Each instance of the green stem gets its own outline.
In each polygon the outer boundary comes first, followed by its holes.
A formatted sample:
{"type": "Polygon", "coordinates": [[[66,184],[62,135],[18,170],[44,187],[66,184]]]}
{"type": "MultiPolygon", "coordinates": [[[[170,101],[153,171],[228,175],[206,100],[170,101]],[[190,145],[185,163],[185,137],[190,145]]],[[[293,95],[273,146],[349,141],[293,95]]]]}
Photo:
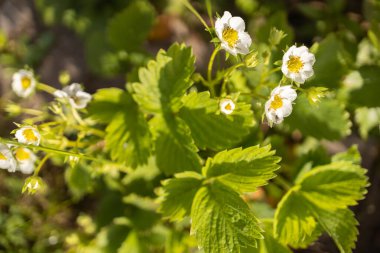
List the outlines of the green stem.
{"type": "Polygon", "coordinates": [[[36,168],[34,172],[34,176],[38,176],[39,172],[40,171],[42,167],[46,162],[52,155],[51,152],[50,154],[46,154],[39,164],[37,168],[36,168]]]}
{"type": "Polygon", "coordinates": [[[91,157],[81,153],[75,153],[67,151],[60,150],[52,148],[40,146],[31,145],[20,143],[19,142],[0,138],[0,143],[10,144],[12,145],[19,146],[31,149],[34,149],[48,153],[52,153],[65,156],[74,156],[83,159],[100,162],[105,163],[113,163],[112,161],[91,157]]]}
{"type": "Polygon", "coordinates": [[[37,85],[37,89],[41,90],[53,95],[56,90],[56,89],[48,85],[42,83],[38,83],[37,85]]]}
{"type": "Polygon", "coordinates": [[[79,125],[84,126],[85,124],[85,123],[81,117],[76,109],[75,107],[74,109],[74,107],[70,105],[72,113],[72,114],[74,118],[79,124],[79,125]]]}
{"type": "Polygon", "coordinates": [[[214,27],[214,21],[212,15],[212,5],[211,1],[213,0],[206,0],[206,7],[210,21],[211,25],[211,27],[214,27]]]}
{"type": "Polygon", "coordinates": [[[197,17],[209,33],[211,34],[211,29],[210,29],[205,21],[201,16],[194,8],[189,2],[188,0],[182,0],[183,4],[197,17]]]}
{"type": "Polygon", "coordinates": [[[285,178],[280,175],[276,175],[278,176],[274,178],[274,182],[281,186],[286,190],[289,191],[292,187],[291,183],[288,182],[285,178]]]}
{"type": "Polygon", "coordinates": [[[217,54],[220,50],[220,46],[217,46],[214,50],[210,58],[210,60],[208,66],[208,70],[207,75],[208,83],[210,90],[212,98],[213,97],[215,96],[215,83],[212,82],[212,76],[213,64],[215,60],[215,58],[217,54]]]}

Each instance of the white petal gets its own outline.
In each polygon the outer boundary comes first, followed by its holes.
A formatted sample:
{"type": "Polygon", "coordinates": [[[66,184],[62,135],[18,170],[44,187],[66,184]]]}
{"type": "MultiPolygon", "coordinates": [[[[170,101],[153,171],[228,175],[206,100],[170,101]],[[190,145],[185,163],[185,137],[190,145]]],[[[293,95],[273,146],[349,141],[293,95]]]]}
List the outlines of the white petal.
{"type": "Polygon", "coordinates": [[[221,21],[223,24],[227,24],[229,23],[229,19],[233,18],[232,17],[231,13],[227,11],[224,11],[224,13],[222,17],[221,16],[221,21]]]}
{"type": "Polygon", "coordinates": [[[221,47],[232,55],[235,56],[236,56],[238,52],[237,51],[235,48],[230,48],[227,43],[223,42],[222,41],[221,47]]]}
{"type": "Polygon", "coordinates": [[[296,74],[294,79],[293,80],[298,83],[303,84],[304,83],[306,79],[303,78],[302,75],[298,73],[299,74],[296,74]]]}
{"type": "Polygon", "coordinates": [[[20,163],[19,161],[19,170],[24,174],[29,174],[33,173],[33,172],[35,168],[34,163],[33,163],[29,161],[30,162],[22,162],[20,163]]]}
{"type": "Polygon", "coordinates": [[[286,117],[290,115],[292,111],[292,104],[290,100],[284,99],[283,100],[283,105],[280,110],[281,110],[283,117],[286,117]]]}
{"type": "Polygon", "coordinates": [[[219,39],[222,40],[222,35],[224,27],[225,24],[222,22],[221,18],[218,18],[215,23],[215,31],[219,39]]]}
{"type": "Polygon", "coordinates": [[[67,98],[68,96],[69,95],[65,92],[61,90],[56,90],[53,94],[55,97],[60,98],[67,98]]]}
{"type": "Polygon", "coordinates": [[[285,63],[284,61],[281,68],[282,73],[287,77],[289,77],[288,74],[289,76],[289,71],[287,65],[286,61],[285,63]]]}
{"type": "Polygon", "coordinates": [[[280,87],[282,88],[279,92],[279,94],[282,99],[286,99],[292,101],[293,101],[297,98],[297,94],[295,90],[289,85],[287,86],[280,87]]]}
{"type": "Polygon", "coordinates": [[[235,30],[239,32],[239,31],[242,32],[245,30],[245,24],[244,20],[240,17],[233,17],[229,19],[229,26],[235,30]]]}

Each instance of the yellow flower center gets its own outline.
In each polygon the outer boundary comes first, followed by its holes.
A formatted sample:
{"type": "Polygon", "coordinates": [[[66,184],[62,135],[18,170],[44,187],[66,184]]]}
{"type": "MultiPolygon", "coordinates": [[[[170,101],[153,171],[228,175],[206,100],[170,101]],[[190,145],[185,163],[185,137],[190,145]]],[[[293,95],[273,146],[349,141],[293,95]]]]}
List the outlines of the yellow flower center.
{"type": "Polygon", "coordinates": [[[22,88],[25,90],[31,86],[31,81],[29,77],[22,77],[21,82],[22,88]]]}
{"type": "Polygon", "coordinates": [[[275,110],[276,110],[282,107],[283,106],[283,102],[280,96],[276,95],[275,95],[273,100],[270,105],[270,109],[271,108],[275,110]]]}
{"type": "Polygon", "coordinates": [[[225,106],[225,110],[229,110],[227,111],[232,110],[232,107],[230,103],[229,103],[225,106]]]}
{"type": "Polygon", "coordinates": [[[19,159],[19,161],[28,160],[30,157],[30,153],[28,152],[23,148],[18,148],[16,151],[15,155],[18,161],[19,159]]]}
{"type": "Polygon", "coordinates": [[[6,156],[4,156],[0,151],[0,160],[7,160],[6,156]]]}
{"type": "Polygon", "coordinates": [[[300,71],[304,64],[303,63],[300,58],[301,57],[295,56],[290,56],[288,61],[287,64],[288,69],[290,72],[297,73],[300,71]]]}
{"type": "Polygon", "coordinates": [[[22,134],[23,134],[23,135],[26,139],[27,141],[34,142],[38,140],[38,139],[34,133],[32,129],[25,129],[22,134]]]}
{"type": "Polygon", "coordinates": [[[233,48],[236,44],[238,40],[238,32],[230,27],[227,27],[223,29],[222,36],[223,40],[227,42],[229,47],[233,48]]]}

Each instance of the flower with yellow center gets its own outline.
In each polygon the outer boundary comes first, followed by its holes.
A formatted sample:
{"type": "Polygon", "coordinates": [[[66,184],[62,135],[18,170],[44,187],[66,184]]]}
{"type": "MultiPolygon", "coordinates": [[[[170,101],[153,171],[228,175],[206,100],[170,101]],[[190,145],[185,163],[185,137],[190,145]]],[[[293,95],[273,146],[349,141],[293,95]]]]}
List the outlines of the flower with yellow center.
{"type": "Polygon", "coordinates": [[[36,157],[34,153],[30,150],[26,148],[20,147],[19,147],[14,150],[14,156],[16,159],[18,163],[18,167],[20,171],[24,174],[30,174],[34,171],[35,167],[35,162],[37,158],[36,157]]]}
{"type": "Polygon", "coordinates": [[[314,54],[310,53],[306,46],[297,47],[293,45],[294,46],[290,47],[283,57],[282,68],[281,68],[284,75],[297,83],[303,83],[314,74],[313,67],[315,62],[315,58],[314,54]]]}
{"type": "Polygon", "coordinates": [[[4,145],[5,144],[0,144],[0,168],[2,169],[6,169],[10,172],[15,172],[16,170],[17,165],[16,161],[13,156],[11,151],[8,146],[4,145]]]}
{"type": "Polygon", "coordinates": [[[77,109],[82,109],[86,107],[89,101],[90,102],[92,98],[92,96],[88,93],[83,91],[81,85],[77,83],[73,83],[62,90],[58,90],[54,92],[54,96],[61,100],[69,102],[71,106],[77,109]]]}
{"type": "Polygon", "coordinates": [[[27,97],[31,95],[31,94],[35,89],[36,85],[36,81],[32,72],[27,70],[19,70],[19,71],[13,74],[12,81],[12,88],[13,90],[16,94],[17,95],[21,97],[27,97]]]}
{"type": "Polygon", "coordinates": [[[296,99],[297,95],[296,91],[289,85],[284,87],[279,86],[274,89],[271,93],[270,99],[266,102],[265,107],[265,111],[268,122],[271,127],[275,124],[279,124],[283,121],[284,117],[286,117],[290,115],[292,111],[292,102],[296,99]]]}
{"type": "Polygon", "coordinates": [[[234,111],[235,107],[235,103],[230,99],[222,99],[219,104],[220,110],[223,114],[229,115],[230,114],[234,111]]]}
{"type": "Polygon", "coordinates": [[[221,42],[221,47],[231,54],[235,56],[238,54],[242,54],[244,55],[249,53],[249,48],[252,42],[250,35],[245,31],[245,23],[243,19],[239,17],[232,17],[231,12],[225,11],[222,17],[217,19],[215,23],[215,30],[217,35],[221,42]]]}
{"type": "Polygon", "coordinates": [[[38,146],[40,142],[41,136],[37,128],[30,126],[24,126],[26,127],[22,127],[16,131],[15,136],[18,141],[18,142],[28,144],[36,145],[38,146]]]}

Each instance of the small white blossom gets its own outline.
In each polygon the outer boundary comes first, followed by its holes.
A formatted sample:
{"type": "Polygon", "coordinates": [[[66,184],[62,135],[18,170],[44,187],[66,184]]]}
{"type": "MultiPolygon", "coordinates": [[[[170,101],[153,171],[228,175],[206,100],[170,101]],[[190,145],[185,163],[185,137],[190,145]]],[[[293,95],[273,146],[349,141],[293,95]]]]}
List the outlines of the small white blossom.
{"type": "Polygon", "coordinates": [[[29,96],[35,89],[36,85],[36,81],[32,72],[27,70],[19,70],[19,71],[13,74],[12,81],[12,88],[15,93],[19,96],[24,98],[29,96]]]}
{"type": "Polygon", "coordinates": [[[235,107],[235,103],[230,99],[222,99],[219,104],[220,110],[223,113],[227,115],[231,114],[234,111],[235,107]]]}
{"type": "Polygon", "coordinates": [[[231,54],[235,56],[238,54],[244,54],[244,55],[249,53],[249,48],[252,42],[250,35],[245,31],[245,24],[244,20],[240,17],[232,17],[231,12],[225,11],[222,17],[217,19],[215,23],[215,30],[217,35],[221,42],[221,47],[231,54]]]}
{"type": "Polygon", "coordinates": [[[8,146],[4,145],[5,144],[0,144],[0,168],[2,169],[6,169],[10,172],[14,172],[16,171],[17,163],[13,156],[11,151],[8,146]]]}
{"type": "Polygon", "coordinates": [[[41,136],[37,128],[30,126],[26,126],[22,127],[16,131],[15,136],[19,143],[30,144],[38,146],[40,142],[41,138],[41,136]]]}
{"type": "Polygon", "coordinates": [[[37,158],[34,153],[30,150],[26,148],[20,147],[19,147],[14,150],[14,156],[16,159],[18,163],[18,167],[20,171],[24,174],[30,174],[34,171],[35,167],[35,162],[37,159],[37,158]]]}
{"type": "Polygon", "coordinates": [[[271,127],[274,123],[279,124],[283,121],[284,117],[286,117],[290,115],[292,111],[292,102],[296,99],[297,95],[296,90],[292,89],[290,85],[284,87],[279,86],[274,89],[271,93],[270,99],[266,102],[265,107],[265,111],[268,122],[271,127]]]}
{"type": "Polygon", "coordinates": [[[314,54],[310,53],[306,46],[297,47],[293,45],[293,46],[289,48],[287,52],[284,54],[282,62],[282,71],[285,76],[298,83],[303,83],[314,74],[313,67],[315,62],[315,58],[314,54]]]}
{"type": "Polygon", "coordinates": [[[88,93],[83,91],[81,85],[77,83],[74,83],[62,89],[54,92],[54,96],[68,101],[71,105],[73,107],[77,109],[82,109],[86,107],[88,102],[92,99],[92,96],[88,93]]]}

